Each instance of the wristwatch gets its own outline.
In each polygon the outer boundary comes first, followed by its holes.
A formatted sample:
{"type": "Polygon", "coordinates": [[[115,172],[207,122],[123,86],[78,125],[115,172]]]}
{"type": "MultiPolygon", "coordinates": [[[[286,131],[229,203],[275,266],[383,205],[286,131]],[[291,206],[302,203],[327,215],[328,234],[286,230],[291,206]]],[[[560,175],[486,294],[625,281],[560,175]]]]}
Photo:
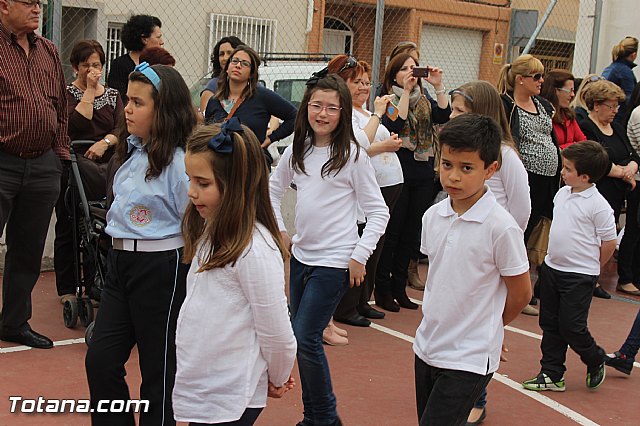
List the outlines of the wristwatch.
{"type": "Polygon", "coordinates": [[[371,117],[375,116],[376,117],[379,119],[380,123],[382,122],[382,117],[376,113],[374,111],[372,114],[371,112],[371,117]]]}
{"type": "Polygon", "coordinates": [[[112,142],[106,137],[104,138],[103,139],[107,145],[109,147],[110,147],[112,142]]]}

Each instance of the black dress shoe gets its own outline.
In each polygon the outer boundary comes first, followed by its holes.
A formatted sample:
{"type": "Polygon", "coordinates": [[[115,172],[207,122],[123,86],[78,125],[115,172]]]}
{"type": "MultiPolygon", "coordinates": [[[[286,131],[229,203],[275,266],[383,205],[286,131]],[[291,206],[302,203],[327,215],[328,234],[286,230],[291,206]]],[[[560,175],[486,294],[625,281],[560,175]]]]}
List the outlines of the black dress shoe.
{"type": "Polygon", "coordinates": [[[417,310],[419,305],[411,301],[404,291],[398,294],[394,295],[394,297],[400,307],[408,309],[417,310]]]}
{"type": "Polygon", "coordinates": [[[362,309],[358,309],[359,312],[363,317],[371,319],[382,319],[385,317],[385,313],[384,313],[373,308],[369,306],[366,306],[368,307],[362,309]]]}
{"type": "Polygon", "coordinates": [[[371,323],[368,319],[361,315],[356,313],[346,318],[335,317],[334,315],[334,320],[338,322],[354,326],[364,327],[368,327],[371,323]]]}
{"type": "Polygon", "coordinates": [[[52,348],[53,344],[52,340],[47,337],[40,334],[30,329],[27,329],[23,331],[15,334],[1,334],[0,339],[1,340],[9,342],[19,343],[23,345],[35,348],[45,349],[52,348]]]}
{"type": "Polygon", "coordinates": [[[596,286],[593,291],[593,296],[596,297],[604,299],[611,299],[611,295],[607,292],[600,286],[596,286]]]}
{"type": "Polygon", "coordinates": [[[385,310],[392,312],[400,312],[400,307],[395,301],[391,295],[386,293],[375,293],[375,301],[376,305],[385,310]]]}

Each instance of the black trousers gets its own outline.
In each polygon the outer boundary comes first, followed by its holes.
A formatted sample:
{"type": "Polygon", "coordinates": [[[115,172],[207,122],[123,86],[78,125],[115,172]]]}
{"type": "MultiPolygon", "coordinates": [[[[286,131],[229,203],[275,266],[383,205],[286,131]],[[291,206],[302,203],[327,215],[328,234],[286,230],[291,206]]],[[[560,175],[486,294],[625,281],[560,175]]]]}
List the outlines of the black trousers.
{"type": "MultiPolygon", "coordinates": [[[[334,315],[338,318],[348,318],[367,308],[370,298],[375,286],[375,279],[378,262],[384,245],[385,237],[384,233],[380,238],[375,249],[368,260],[366,266],[366,273],[364,282],[359,286],[350,287],[341,300],[334,315]]],[[[393,211],[402,189],[402,183],[388,187],[379,188],[391,215],[393,211]]],[[[362,235],[365,224],[358,226],[359,235],[362,235]]]]}
{"type": "MultiPolygon", "coordinates": [[[[255,422],[261,413],[264,408],[247,408],[244,412],[240,419],[233,421],[229,422],[217,423],[214,425],[223,426],[252,426],[255,422]]],[[[195,423],[190,421],[189,426],[200,426],[213,425],[215,424],[195,423]]]]}
{"type": "Polygon", "coordinates": [[[541,346],[542,357],[541,362],[541,372],[546,373],[552,380],[556,381],[562,378],[566,369],[565,364],[568,345],[578,354],[588,370],[592,370],[603,363],[605,353],[603,349],[598,346],[587,328],[588,313],[592,297],[593,290],[600,276],[595,276],[558,271],[543,263],[540,270],[540,305],[539,324],[543,331],[541,346]]]}
{"type": "MultiPolygon", "coordinates": [[[[140,398],[149,401],[149,412],[140,414],[140,425],[175,425],[171,398],[176,368],[175,329],[179,311],[185,296],[186,276],[189,266],[181,262],[181,249],[150,253],[112,250],[109,254],[107,277],[92,338],[85,361],[92,408],[96,407],[100,400],[128,400],[130,396],[126,380],[125,365],[134,346],[137,345],[142,379],[140,398]]],[[[135,425],[133,413],[101,413],[93,412],[92,425],[97,426],[135,425]]]]}
{"type": "Polygon", "coordinates": [[[465,371],[445,369],[430,366],[415,355],[415,380],[417,413],[420,426],[450,426],[464,425],[475,402],[489,382],[493,374],[481,375],[465,371]]]}
{"type": "Polygon", "coordinates": [[[527,242],[533,229],[542,216],[553,219],[553,199],[559,188],[559,176],[544,176],[529,172],[527,172],[528,176],[528,181],[530,189],[531,212],[527,226],[524,233],[524,241],[527,242]]]}
{"type": "Polygon", "coordinates": [[[627,202],[625,231],[618,252],[618,283],[622,284],[633,283],[638,286],[640,283],[640,226],[638,216],[640,212],[639,206],[640,200],[640,187],[635,187],[637,188],[627,194],[627,202]]]}
{"type": "Polygon", "coordinates": [[[2,309],[0,316],[0,331],[4,334],[14,334],[29,328],[28,322],[32,314],[31,293],[39,276],[43,251],[52,213],[60,188],[61,163],[52,149],[35,159],[24,159],[11,155],[0,150],[0,236],[6,224],[6,241],[7,249],[3,276],[2,309]]]}
{"type": "Polygon", "coordinates": [[[408,265],[411,259],[416,259],[416,254],[419,249],[421,236],[422,218],[424,214],[433,201],[435,185],[432,177],[425,179],[405,179],[401,192],[387,226],[384,245],[379,260],[376,275],[376,283],[377,291],[384,293],[394,293],[403,291],[406,285],[408,265]]]}

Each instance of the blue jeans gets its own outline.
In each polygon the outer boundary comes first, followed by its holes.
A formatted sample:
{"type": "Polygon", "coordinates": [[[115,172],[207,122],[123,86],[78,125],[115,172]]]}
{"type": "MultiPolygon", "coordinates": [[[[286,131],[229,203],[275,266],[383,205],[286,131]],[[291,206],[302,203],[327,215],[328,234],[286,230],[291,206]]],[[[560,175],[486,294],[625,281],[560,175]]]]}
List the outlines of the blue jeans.
{"type": "Polygon", "coordinates": [[[626,340],[619,351],[628,357],[633,358],[637,355],[640,348],[640,310],[639,310],[631,330],[626,340]]]}
{"type": "Polygon", "coordinates": [[[292,326],[297,340],[297,358],[301,384],[305,423],[316,425],[331,425],[337,420],[336,399],[333,392],[328,362],[323,348],[322,333],[332,316],[336,307],[349,286],[349,273],[347,269],[304,265],[292,256],[290,263],[290,306],[292,326]]]}

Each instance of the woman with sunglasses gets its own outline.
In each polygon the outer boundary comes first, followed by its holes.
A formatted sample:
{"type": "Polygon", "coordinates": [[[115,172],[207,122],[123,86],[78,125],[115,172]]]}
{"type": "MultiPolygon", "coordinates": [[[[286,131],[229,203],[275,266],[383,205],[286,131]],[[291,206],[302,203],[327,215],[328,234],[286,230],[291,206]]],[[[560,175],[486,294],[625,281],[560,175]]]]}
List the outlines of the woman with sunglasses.
{"type": "Polygon", "coordinates": [[[585,102],[583,96],[584,93],[589,84],[593,83],[600,80],[604,78],[596,74],[589,74],[584,77],[579,85],[574,97],[569,106],[575,111],[576,116],[576,120],[579,125],[587,118],[589,113],[585,102]]]}
{"type": "Polygon", "coordinates": [[[574,77],[570,72],[559,69],[550,71],[545,76],[541,91],[541,96],[549,101],[554,106],[555,110],[553,117],[553,127],[561,149],[565,148],[576,142],[584,141],[586,138],[575,119],[575,113],[570,107],[570,103],[575,96],[574,87],[574,77]]]}
{"type": "Polygon", "coordinates": [[[293,133],[295,120],[297,112],[295,106],[276,93],[258,84],[259,77],[258,72],[260,61],[258,54],[252,49],[245,45],[240,45],[234,50],[226,64],[218,81],[217,91],[207,104],[205,115],[205,123],[213,123],[222,122],[234,116],[252,130],[261,143],[268,165],[271,166],[273,160],[267,149],[270,144],[286,137],[293,133]],[[272,116],[284,121],[279,127],[267,136],[268,125],[272,116]]]}
{"type": "Polygon", "coordinates": [[[589,117],[580,125],[588,139],[596,141],[602,144],[608,152],[611,163],[611,170],[606,176],[596,183],[598,190],[607,200],[613,209],[616,223],[618,223],[623,203],[627,203],[625,232],[619,247],[618,256],[618,281],[617,290],[624,293],[635,295],[640,295],[640,232],[637,222],[629,218],[637,218],[638,206],[640,199],[640,189],[637,189],[634,177],[638,170],[640,158],[631,145],[624,128],[614,120],[619,108],[619,104],[625,100],[625,94],[618,86],[608,80],[602,80],[589,85],[584,94],[584,98],[589,110],[589,117]]]}
{"type": "MultiPolygon", "coordinates": [[[[403,180],[402,168],[396,152],[401,147],[402,143],[398,136],[389,132],[381,123],[389,100],[388,96],[377,97],[374,103],[373,114],[364,108],[370,96],[370,80],[371,66],[366,62],[357,60],[353,57],[345,55],[337,55],[327,64],[328,72],[337,74],[344,79],[350,91],[353,104],[352,125],[357,141],[366,151],[371,159],[371,163],[376,173],[376,179],[386,204],[391,214],[401,191],[403,180]]],[[[368,303],[375,286],[375,274],[384,243],[384,234],[380,239],[374,251],[367,261],[365,280],[362,286],[350,288],[340,302],[334,315],[336,321],[356,326],[370,326],[370,319],[383,319],[385,314],[371,307],[368,303]]],[[[332,340],[333,332],[329,331],[326,337],[332,340]]]]}
{"type": "Polygon", "coordinates": [[[560,154],[552,123],[553,107],[547,100],[539,96],[543,82],[544,65],[532,55],[527,54],[519,57],[512,63],[504,66],[499,77],[498,87],[509,123],[513,139],[521,155],[529,179],[531,206],[531,214],[525,233],[525,243],[529,238],[533,229],[543,216],[551,219],[553,211],[553,199],[558,189],[560,165],[560,154]]]}

